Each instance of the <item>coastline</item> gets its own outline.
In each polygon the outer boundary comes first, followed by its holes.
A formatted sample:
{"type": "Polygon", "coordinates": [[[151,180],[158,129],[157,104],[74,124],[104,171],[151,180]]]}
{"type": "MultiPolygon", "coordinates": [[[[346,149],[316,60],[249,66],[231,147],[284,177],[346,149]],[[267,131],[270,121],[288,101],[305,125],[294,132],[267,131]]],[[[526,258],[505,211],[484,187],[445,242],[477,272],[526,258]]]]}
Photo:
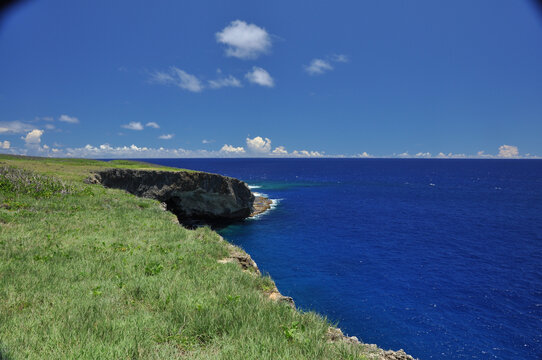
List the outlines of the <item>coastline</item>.
{"type": "MultiPolygon", "coordinates": [[[[330,326],[326,334],[328,342],[342,342],[361,346],[367,352],[370,359],[381,360],[418,360],[407,353],[402,349],[396,350],[385,350],[379,347],[375,344],[368,344],[363,342],[355,336],[349,336],[343,333],[339,327],[330,326]]],[[[256,263],[249,254],[242,249],[232,244],[226,239],[218,235],[222,241],[226,242],[230,253],[229,257],[219,260],[220,263],[224,263],[237,262],[241,268],[255,276],[261,276],[261,273],[256,263]]],[[[248,218],[252,218],[263,214],[272,208],[272,200],[259,194],[254,196],[254,210],[248,218]]],[[[291,297],[282,295],[273,281],[273,288],[264,292],[268,299],[278,302],[284,302],[297,311],[294,299],[291,297]]]]}
{"type": "MultiPolygon", "coordinates": [[[[155,170],[147,171],[114,168],[95,173],[85,180],[88,184],[100,184],[106,187],[122,189],[138,197],[150,198],[160,201],[162,209],[173,213],[177,218],[179,225],[192,230],[206,225],[222,227],[234,222],[244,219],[257,218],[273,208],[274,201],[263,194],[251,191],[255,188],[238,179],[217,174],[202,172],[179,172],[175,173],[155,170]]],[[[384,350],[373,344],[365,344],[354,336],[349,337],[338,328],[330,326],[327,330],[326,337],[328,341],[348,344],[361,347],[363,352],[369,353],[371,359],[386,360],[415,360],[403,351],[384,350]]],[[[218,260],[219,263],[237,263],[242,270],[258,277],[262,275],[257,265],[248,253],[230,243],[214,231],[221,241],[225,242],[229,253],[228,257],[218,260]]],[[[266,297],[273,301],[285,303],[297,312],[293,298],[281,294],[272,279],[272,285],[262,290],[266,297]]]]}

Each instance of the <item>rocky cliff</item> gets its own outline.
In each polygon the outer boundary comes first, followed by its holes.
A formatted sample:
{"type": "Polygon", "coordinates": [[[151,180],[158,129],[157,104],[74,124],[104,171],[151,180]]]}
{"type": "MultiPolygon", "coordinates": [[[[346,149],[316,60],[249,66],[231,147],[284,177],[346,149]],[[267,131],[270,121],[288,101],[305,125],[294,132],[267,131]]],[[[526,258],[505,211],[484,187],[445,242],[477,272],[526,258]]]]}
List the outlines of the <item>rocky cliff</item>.
{"type": "Polygon", "coordinates": [[[166,171],[121,169],[107,169],[94,174],[89,178],[88,182],[101,184],[105,187],[123,189],[137,196],[155,199],[166,204],[168,210],[177,215],[179,222],[186,226],[191,227],[205,224],[217,227],[246,218],[254,212],[254,197],[247,185],[242,181],[228,177],[210,173],[181,171],[177,172],[166,171]]]}

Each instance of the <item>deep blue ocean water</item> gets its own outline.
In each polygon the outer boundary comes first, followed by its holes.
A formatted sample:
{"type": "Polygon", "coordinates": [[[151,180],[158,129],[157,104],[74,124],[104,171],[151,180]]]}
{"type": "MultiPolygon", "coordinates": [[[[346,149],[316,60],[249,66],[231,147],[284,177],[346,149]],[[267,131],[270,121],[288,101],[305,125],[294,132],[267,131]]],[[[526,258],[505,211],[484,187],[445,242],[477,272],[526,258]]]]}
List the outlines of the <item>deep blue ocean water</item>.
{"type": "Polygon", "coordinates": [[[230,226],[220,231],[223,236],[251,254],[261,270],[270,274],[283,294],[293,297],[298,307],[319,312],[338,324],[345,333],[385,348],[402,349],[421,359],[542,359],[542,160],[279,159],[152,159],[155,163],[219,173],[244,180],[257,191],[279,200],[276,208],[256,219],[230,226]]]}

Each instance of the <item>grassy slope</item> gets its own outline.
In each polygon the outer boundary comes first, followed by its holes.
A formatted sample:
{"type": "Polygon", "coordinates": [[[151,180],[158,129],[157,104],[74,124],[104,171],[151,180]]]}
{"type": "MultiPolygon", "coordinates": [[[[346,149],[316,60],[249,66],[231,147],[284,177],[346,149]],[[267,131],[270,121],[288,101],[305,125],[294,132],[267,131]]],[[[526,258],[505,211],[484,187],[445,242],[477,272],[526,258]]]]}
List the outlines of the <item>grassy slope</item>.
{"type": "MultiPolygon", "coordinates": [[[[66,182],[69,194],[38,194],[0,187],[0,359],[123,359],[134,358],[155,359],[184,357],[198,359],[363,359],[360,346],[326,342],[325,334],[329,324],[317,314],[297,312],[284,304],[269,301],[261,291],[270,287],[271,280],[245,273],[235,263],[221,264],[216,261],[228,255],[227,247],[217,234],[206,228],[187,230],[175,223],[173,215],[162,210],[156,201],[137,198],[124,192],[81,183],[91,170],[113,165],[91,160],[32,159],[0,156],[0,166],[7,164],[54,176],[66,182]]],[[[149,168],[148,164],[121,162],[114,166],[149,168]]]]}
{"type": "Polygon", "coordinates": [[[143,162],[124,160],[103,161],[86,159],[48,158],[30,157],[6,155],[0,154],[0,164],[12,165],[22,168],[31,170],[48,175],[55,176],[65,180],[75,180],[80,182],[88,176],[91,171],[108,168],[154,169],[164,171],[192,171],[194,170],[181,169],[162,166],[143,162]]]}

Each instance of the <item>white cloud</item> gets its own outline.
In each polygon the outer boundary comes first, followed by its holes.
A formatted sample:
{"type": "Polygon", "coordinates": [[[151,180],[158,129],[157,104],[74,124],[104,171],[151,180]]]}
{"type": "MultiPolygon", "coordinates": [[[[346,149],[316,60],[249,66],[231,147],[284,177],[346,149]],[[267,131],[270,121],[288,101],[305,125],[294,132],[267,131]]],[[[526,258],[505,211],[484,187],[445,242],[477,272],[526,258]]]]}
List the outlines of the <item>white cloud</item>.
{"type": "MultiPolygon", "coordinates": [[[[39,126],[34,123],[39,122],[48,122],[43,125],[47,130],[53,130],[57,127],[49,122],[55,121],[53,117],[35,117],[31,122],[15,121],[0,121],[0,134],[24,134],[32,130],[37,126],[39,126]]],[[[67,115],[62,115],[57,119],[60,121],[75,124],[80,122],[76,117],[72,117],[67,115]]]]}
{"type": "MultiPolygon", "coordinates": [[[[35,146],[34,148],[28,147],[24,150],[14,151],[19,153],[30,154],[30,152],[37,155],[44,156],[78,157],[85,158],[184,158],[205,158],[228,157],[246,157],[247,153],[243,147],[237,147],[225,144],[219,151],[195,150],[188,150],[180,148],[166,148],[162,147],[156,148],[140,146],[133,144],[129,146],[113,146],[106,144],[95,146],[88,144],[84,147],[61,149],[55,147],[49,148],[35,146]]],[[[314,151],[306,151],[304,150],[288,156],[295,157],[320,157],[324,155],[314,151]]]]}
{"type": "Polygon", "coordinates": [[[71,157],[94,158],[204,158],[229,157],[242,156],[244,152],[244,148],[236,148],[225,144],[226,149],[223,151],[191,150],[179,148],[166,148],[162,147],[156,148],[140,146],[133,144],[129,146],[113,146],[106,144],[95,146],[89,144],[85,146],[77,148],[68,148],[65,150],[53,148],[46,152],[40,147],[40,155],[47,155],[71,157]]]}
{"type": "Polygon", "coordinates": [[[276,147],[272,152],[271,149],[272,141],[268,138],[264,138],[257,136],[251,139],[247,137],[246,142],[248,151],[253,154],[257,154],[263,156],[307,157],[321,157],[325,156],[323,152],[302,150],[295,150],[289,154],[284,146],[280,146],[276,147]]]}
{"type": "Polygon", "coordinates": [[[490,154],[486,154],[485,151],[481,150],[482,151],[478,151],[476,155],[477,158],[494,158],[495,156],[490,154]]]}
{"type": "Polygon", "coordinates": [[[311,61],[309,65],[303,66],[306,72],[311,75],[320,75],[325,73],[334,69],[331,63],[345,63],[349,62],[348,56],[343,54],[335,54],[330,56],[326,56],[325,59],[315,58],[311,61]]]}
{"type": "Polygon", "coordinates": [[[247,147],[251,152],[263,154],[269,153],[271,149],[271,141],[269,138],[265,138],[265,139],[259,136],[255,137],[256,138],[251,139],[247,137],[246,140],[247,147]]]}
{"type": "Polygon", "coordinates": [[[434,157],[439,158],[449,158],[454,159],[467,158],[471,158],[474,156],[467,156],[466,154],[458,153],[460,154],[455,154],[451,152],[447,153],[449,154],[442,153],[444,152],[440,152],[434,157]]]}
{"type": "Polygon", "coordinates": [[[203,139],[202,142],[204,144],[208,144],[216,142],[214,141],[216,140],[211,140],[203,139]]]}
{"type": "Polygon", "coordinates": [[[145,126],[147,127],[151,127],[157,129],[161,127],[155,122],[148,122],[145,126]]]}
{"type": "Polygon", "coordinates": [[[209,157],[208,151],[198,150],[193,151],[180,148],[176,149],[167,149],[162,147],[158,148],[141,147],[133,144],[130,146],[121,146],[115,147],[108,144],[104,144],[97,146],[88,145],[78,148],[68,148],[63,152],[58,149],[54,149],[51,151],[55,152],[55,156],[59,156],[63,155],[69,157],[98,158],[132,158],[136,157],[145,158],[155,158],[159,157],[166,158],[191,157],[209,157]]]}
{"type": "Polygon", "coordinates": [[[59,117],[59,121],[64,122],[75,124],[79,123],[79,119],[75,117],[69,116],[64,114],[59,117]]]}
{"type": "Polygon", "coordinates": [[[176,67],[172,66],[168,72],[156,72],[151,75],[151,80],[160,84],[173,85],[178,86],[179,88],[193,92],[200,92],[205,88],[201,82],[197,77],[186,72],[176,67]]]}
{"type": "Polygon", "coordinates": [[[311,75],[317,75],[325,73],[327,71],[333,70],[333,68],[331,64],[327,61],[320,59],[313,59],[309,65],[305,67],[306,72],[307,72],[311,75]]]}
{"type": "Polygon", "coordinates": [[[176,80],[171,74],[172,71],[170,69],[170,73],[163,72],[157,71],[152,74],[151,75],[151,81],[153,81],[162,84],[176,84],[176,80]]]}
{"type": "MultiPolygon", "coordinates": [[[[33,129],[21,138],[25,141],[25,147],[12,147],[9,141],[0,141],[0,148],[12,154],[66,157],[99,158],[177,158],[181,157],[192,158],[243,157],[258,155],[264,157],[312,158],[316,157],[343,158],[347,157],[362,158],[375,157],[366,152],[354,156],[338,155],[327,155],[323,152],[303,150],[295,150],[289,153],[284,146],[277,146],[271,152],[271,139],[259,137],[245,139],[247,143],[246,148],[226,144],[219,150],[206,150],[202,149],[190,150],[179,148],[154,148],[143,146],[137,146],[133,144],[129,146],[112,146],[108,144],[103,144],[98,146],[88,145],[77,148],[66,148],[57,143],[53,143],[52,147],[41,145],[41,137],[45,131],[38,129],[33,129]]],[[[522,158],[541,159],[539,156],[527,154],[520,156],[516,146],[503,145],[499,149],[499,155],[490,155],[480,151],[475,155],[470,155],[439,152],[435,157],[427,152],[420,152],[412,156],[407,152],[392,155],[392,157],[403,158],[414,158],[419,157],[451,159],[474,158],[493,158],[497,159],[510,158],[522,158]]],[[[164,134],[159,138],[168,139],[172,138],[174,134],[164,134]]],[[[207,144],[214,142],[214,140],[203,140],[202,143],[207,144]]]]}
{"type": "Polygon", "coordinates": [[[374,157],[366,152],[364,152],[362,153],[357,155],[356,157],[361,158],[369,158],[374,157]]]}
{"type": "Polygon", "coordinates": [[[240,81],[236,78],[230,75],[230,76],[224,78],[220,78],[215,80],[211,80],[207,83],[209,83],[209,87],[213,89],[218,89],[224,87],[242,87],[242,85],[240,81]]]}
{"type": "Polygon", "coordinates": [[[174,136],[174,134],[163,134],[165,135],[161,135],[160,134],[159,139],[168,140],[173,138],[174,136]]]}
{"type": "Polygon", "coordinates": [[[252,83],[254,83],[263,86],[269,87],[273,87],[274,85],[274,81],[273,79],[267,71],[262,68],[254,66],[251,72],[249,72],[244,76],[252,83]]]}
{"type": "Polygon", "coordinates": [[[25,133],[33,129],[34,126],[30,124],[19,121],[0,121],[0,134],[20,134],[25,133]]]}
{"type": "MultiPolygon", "coordinates": [[[[71,157],[94,158],[177,158],[181,157],[190,158],[242,157],[246,157],[247,153],[243,147],[237,147],[226,144],[218,151],[196,150],[188,150],[180,148],[175,149],[162,147],[158,148],[154,148],[134,145],[126,146],[113,146],[106,144],[95,146],[89,144],[83,147],[62,149],[56,148],[35,147],[32,153],[44,156],[60,156],[71,157]]],[[[291,154],[281,154],[285,151],[284,147],[278,147],[279,151],[274,155],[282,155],[292,157],[321,157],[325,154],[315,151],[309,151],[303,150],[299,151],[295,151],[291,154]]],[[[273,156],[272,152],[267,156],[273,156]]]]}
{"type": "Polygon", "coordinates": [[[505,158],[509,158],[518,157],[519,155],[519,151],[517,146],[507,145],[503,145],[499,147],[499,150],[498,157],[505,158]]]}
{"type": "Polygon", "coordinates": [[[30,131],[26,136],[21,138],[24,140],[27,145],[36,145],[40,143],[41,141],[41,137],[43,134],[43,130],[37,129],[33,129],[35,130],[30,131]]]}
{"type": "MultiPolygon", "coordinates": [[[[89,144],[83,147],[62,149],[55,148],[49,149],[39,148],[34,152],[43,156],[60,156],[90,158],[177,158],[182,157],[189,158],[236,157],[246,157],[247,153],[243,147],[237,147],[225,144],[219,151],[195,150],[188,150],[180,148],[175,149],[162,147],[158,148],[154,148],[134,145],[126,146],[113,146],[106,144],[95,146],[89,144]]],[[[319,152],[302,150],[288,155],[290,157],[321,157],[325,155],[319,152]]]]}
{"type": "Polygon", "coordinates": [[[131,122],[128,124],[121,125],[121,127],[131,130],[135,130],[138,131],[143,130],[143,125],[140,123],[142,122],[131,122]]]}
{"type": "Polygon", "coordinates": [[[254,24],[247,24],[246,22],[239,20],[233,21],[221,31],[216,33],[216,41],[227,46],[225,50],[226,56],[235,57],[242,59],[255,59],[261,55],[269,52],[272,43],[269,35],[266,30],[254,24]]]}
{"type": "Polygon", "coordinates": [[[429,152],[419,152],[414,155],[410,155],[408,152],[406,152],[396,155],[395,153],[393,157],[402,158],[439,158],[443,159],[448,158],[454,159],[463,158],[471,158],[474,156],[468,156],[464,154],[456,154],[449,152],[451,153],[446,154],[442,152],[440,152],[435,156],[434,156],[429,152]]]}
{"type": "Polygon", "coordinates": [[[233,154],[240,154],[245,153],[245,149],[242,147],[236,147],[229,145],[225,144],[220,150],[220,152],[224,153],[233,154]]]}
{"type": "Polygon", "coordinates": [[[335,54],[331,56],[331,60],[335,62],[344,63],[345,63],[349,62],[349,58],[347,55],[341,54],[335,54]]]}
{"type": "Polygon", "coordinates": [[[429,158],[431,157],[431,153],[427,152],[423,153],[425,152],[418,152],[415,156],[415,157],[420,158],[429,158]]]}
{"type": "Polygon", "coordinates": [[[293,156],[298,157],[323,157],[324,155],[324,154],[317,151],[311,151],[303,150],[297,151],[299,150],[294,150],[292,153],[293,156]]]}
{"type": "Polygon", "coordinates": [[[288,154],[284,146],[277,146],[272,152],[273,155],[279,155],[284,156],[288,154]]]}

